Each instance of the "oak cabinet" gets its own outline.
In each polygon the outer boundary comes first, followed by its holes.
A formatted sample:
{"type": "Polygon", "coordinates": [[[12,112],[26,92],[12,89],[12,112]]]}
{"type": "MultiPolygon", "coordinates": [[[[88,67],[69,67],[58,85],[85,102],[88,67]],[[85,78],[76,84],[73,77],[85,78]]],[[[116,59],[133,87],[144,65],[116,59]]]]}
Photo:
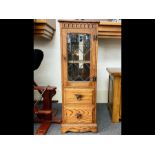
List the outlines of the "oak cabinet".
{"type": "Polygon", "coordinates": [[[96,116],[96,88],[97,60],[98,42],[97,38],[98,30],[98,23],[94,21],[72,20],[59,20],[60,24],[61,51],[62,69],[62,119],[61,132],[64,133],[68,131],[77,132],[86,132],[90,131],[95,132],[97,131],[96,116]]]}
{"type": "Polygon", "coordinates": [[[108,93],[109,91],[108,96],[108,106],[112,120],[113,123],[116,123],[120,121],[121,119],[121,106],[122,102],[121,97],[121,69],[119,68],[107,68],[107,70],[109,73],[109,88],[108,93]]]}
{"type": "Polygon", "coordinates": [[[98,38],[114,38],[118,39],[116,38],[120,39],[121,37],[121,23],[119,22],[102,21],[100,21],[98,31],[98,38]]]}

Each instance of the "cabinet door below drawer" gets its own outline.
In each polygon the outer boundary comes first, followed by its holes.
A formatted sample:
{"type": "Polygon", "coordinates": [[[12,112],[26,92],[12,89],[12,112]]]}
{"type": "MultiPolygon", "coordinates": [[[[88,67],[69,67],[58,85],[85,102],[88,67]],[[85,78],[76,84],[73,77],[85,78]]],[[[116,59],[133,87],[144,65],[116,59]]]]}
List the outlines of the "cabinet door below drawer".
{"type": "Polygon", "coordinates": [[[64,123],[92,123],[93,120],[92,119],[93,111],[92,107],[82,106],[77,106],[73,105],[75,106],[65,106],[64,109],[64,123]]]}

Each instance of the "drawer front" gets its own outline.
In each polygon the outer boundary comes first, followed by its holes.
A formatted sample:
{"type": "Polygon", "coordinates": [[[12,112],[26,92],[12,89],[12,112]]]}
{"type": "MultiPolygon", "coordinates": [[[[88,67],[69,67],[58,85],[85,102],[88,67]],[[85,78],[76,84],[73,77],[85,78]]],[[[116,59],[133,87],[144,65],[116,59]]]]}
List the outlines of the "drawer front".
{"type": "Polygon", "coordinates": [[[64,115],[63,119],[64,117],[63,122],[66,123],[78,123],[76,124],[81,123],[92,123],[93,119],[93,111],[91,107],[90,108],[88,107],[78,107],[74,106],[76,107],[64,107],[64,115]]]}
{"type": "Polygon", "coordinates": [[[94,99],[94,89],[85,89],[69,88],[65,88],[64,95],[65,103],[87,103],[92,104],[94,99]]]}

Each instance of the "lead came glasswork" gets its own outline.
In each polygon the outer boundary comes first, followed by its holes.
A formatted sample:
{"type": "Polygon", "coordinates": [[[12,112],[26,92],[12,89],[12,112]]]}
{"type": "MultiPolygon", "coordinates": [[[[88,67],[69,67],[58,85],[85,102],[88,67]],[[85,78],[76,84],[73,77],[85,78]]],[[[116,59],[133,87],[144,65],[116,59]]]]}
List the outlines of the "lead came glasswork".
{"type": "Polygon", "coordinates": [[[72,33],[68,33],[67,36],[67,43],[68,61],[68,80],[71,81],[89,81],[90,79],[90,34],[86,34],[72,33]]]}

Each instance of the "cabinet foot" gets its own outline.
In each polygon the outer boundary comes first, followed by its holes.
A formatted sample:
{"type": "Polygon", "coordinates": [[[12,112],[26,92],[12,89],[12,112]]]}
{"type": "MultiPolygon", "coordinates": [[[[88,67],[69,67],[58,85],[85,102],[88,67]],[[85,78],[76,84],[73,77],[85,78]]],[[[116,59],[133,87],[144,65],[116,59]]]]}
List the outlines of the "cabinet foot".
{"type": "Polygon", "coordinates": [[[80,132],[78,133],[87,132],[91,132],[96,133],[97,131],[97,124],[62,124],[61,127],[61,133],[63,134],[70,131],[71,132],[80,132]]]}

